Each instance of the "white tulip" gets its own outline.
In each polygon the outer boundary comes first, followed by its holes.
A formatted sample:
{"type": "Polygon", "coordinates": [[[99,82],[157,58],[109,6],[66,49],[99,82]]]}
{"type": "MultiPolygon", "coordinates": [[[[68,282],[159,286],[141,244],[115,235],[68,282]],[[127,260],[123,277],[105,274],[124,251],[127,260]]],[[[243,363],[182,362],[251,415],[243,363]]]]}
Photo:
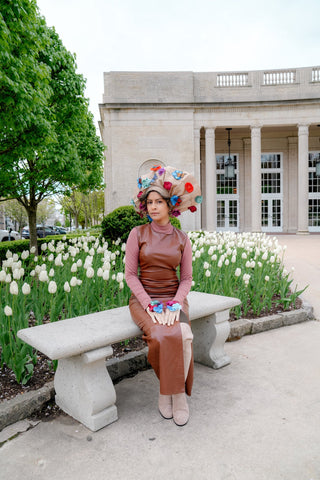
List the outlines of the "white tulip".
{"type": "Polygon", "coordinates": [[[124,277],[124,274],[122,272],[118,272],[116,278],[117,282],[119,282],[119,283],[123,281],[124,277]]]}
{"type": "Polygon", "coordinates": [[[30,294],[31,290],[31,288],[29,284],[25,283],[24,283],[22,287],[22,292],[25,296],[26,295],[30,294]]]}
{"type": "Polygon", "coordinates": [[[54,269],[52,267],[49,272],[49,277],[53,277],[55,272],[54,273],[54,269]]]}
{"type": "Polygon", "coordinates": [[[77,264],[78,263],[73,263],[71,267],[71,272],[73,273],[77,272],[77,267],[78,269],[77,264]]]}
{"type": "Polygon", "coordinates": [[[5,280],[6,283],[11,283],[12,278],[11,275],[12,274],[7,274],[5,280]]]}
{"type": "Polygon", "coordinates": [[[30,253],[33,254],[36,252],[36,247],[34,246],[33,245],[30,249],[30,253]]]}
{"type": "Polygon", "coordinates": [[[97,274],[98,277],[102,277],[103,275],[103,270],[101,267],[99,269],[98,267],[97,274]]]}
{"type": "Polygon", "coordinates": [[[124,287],[124,283],[122,280],[119,284],[119,288],[121,291],[124,287]]]}
{"type": "Polygon", "coordinates": [[[33,270],[30,272],[30,276],[33,277],[34,277],[36,273],[35,270],[33,270]]]}
{"type": "Polygon", "coordinates": [[[7,250],[6,255],[7,260],[8,258],[12,257],[12,252],[9,250],[7,250]]]}
{"type": "Polygon", "coordinates": [[[5,270],[1,270],[0,273],[0,282],[4,282],[6,278],[6,272],[5,270]]]}
{"type": "Polygon", "coordinates": [[[43,243],[41,246],[41,250],[44,251],[47,249],[47,243],[43,243]]]}
{"type": "Polygon", "coordinates": [[[265,281],[268,282],[270,278],[268,277],[270,276],[265,276],[265,281]]]}
{"type": "Polygon", "coordinates": [[[225,265],[228,266],[229,264],[229,259],[226,259],[225,261],[225,265]]]}
{"type": "Polygon", "coordinates": [[[116,258],[116,254],[115,253],[111,253],[110,257],[112,261],[113,259],[113,262],[116,258]]]}
{"type": "Polygon", "coordinates": [[[21,255],[21,258],[24,260],[28,258],[29,256],[29,252],[28,250],[24,250],[21,255]]]}
{"type": "Polygon", "coordinates": [[[75,287],[77,284],[77,278],[74,276],[73,276],[70,281],[70,285],[71,287],[75,287]]]}
{"type": "Polygon", "coordinates": [[[42,282],[48,282],[49,280],[48,275],[46,270],[41,270],[39,276],[39,280],[42,282]]]}
{"type": "Polygon", "coordinates": [[[241,275],[241,269],[239,268],[238,267],[235,271],[235,276],[238,277],[241,275]]]}
{"type": "Polygon", "coordinates": [[[126,244],[124,243],[122,243],[121,250],[123,252],[127,251],[126,250],[126,244]]]}
{"type": "Polygon", "coordinates": [[[211,274],[210,270],[206,270],[205,275],[205,276],[209,278],[211,275],[211,274]]]}
{"type": "Polygon", "coordinates": [[[54,256],[52,252],[48,257],[48,261],[51,262],[54,260],[54,256]]]}
{"type": "Polygon", "coordinates": [[[13,295],[18,295],[19,291],[17,282],[13,280],[10,284],[10,293],[13,295]]]}
{"type": "Polygon", "coordinates": [[[116,280],[116,275],[114,273],[112,276],[112,280],[116,280]]]}
{"type": "Polygon", "coordinates": [[[50,281],[48,287],[48,292],[51,294],[55,294],[57,290],[57,285],[55,281],[50,281]]]}
{"type": "Polygon", "coordinates": [[[206,270],[209,269],[210,266],[208,262],[204,262],[203,266],[205,270],[206,268],[206,270]]]}
{"type": "Polygon", "coordinates": [[[12,259],[13,257],[13,262],[17,262],[19,259],[19,258],[18,254],[14,253],[16,254],[13,254],[12,259]]]}
{"type": "Polygon", "coordinates": [[[109,281],[110,274],[110,270],[104,270],[103,273],[103,280],[107,281],[108,279],[109,281]]]}
{"type": "Polygon", "coordinates": [[[12,275],[15,280],[19,280],[21,278],[20,275],[20,269],[14,269],[12,273],[12,275]]]}
{"type": "Polygon", "coordinates": [[[94,275],[94,269],[92,267],[88,267],[86,274],[87,278],[92,278],[94,275]]]}
{"type": "Polygon", "coordinates": [[[7,304],[4,308],[4,312],[6,316],[12,316],[13,313],[11,307],[10,308],[7,304]]]}
{"type": "Polygon", "coordinates": [[[82,261],[83,260],[79,259],[77,261],[77,267],[80,267],[78,268],[82,267],[82,261]]]}
{"type": "Polygon", "coordinates": [[[67,293],[69,293],[71,289],[70,286],[69,282],[67,280],[64,284],[64,291],[67,293]]]}
{"type": "Polygon", "coordinates": [[[77,284],[79,287],[82,283],[82,280],[78,279],[77,280],[77,284]]]}
{"type": "Polygon", "coordinates": [[[37,263],[38,261],[38,256],[35,256],[34,258],[34,262],[37,263]]]}

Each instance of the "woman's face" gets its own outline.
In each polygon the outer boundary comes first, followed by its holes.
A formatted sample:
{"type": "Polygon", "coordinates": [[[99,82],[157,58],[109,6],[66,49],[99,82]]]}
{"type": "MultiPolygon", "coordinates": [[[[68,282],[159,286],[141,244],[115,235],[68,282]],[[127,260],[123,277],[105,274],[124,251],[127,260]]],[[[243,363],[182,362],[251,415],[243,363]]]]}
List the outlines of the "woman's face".
{"type": "Polygon", "coordinates": [[[149,193],[146,202],[148,215],[152,218],[153,222],[154,221],[160,225],[166,225],[169,221],[169,209],[168,205],[166,201],[158,192],[153,191],[149,193]]]}

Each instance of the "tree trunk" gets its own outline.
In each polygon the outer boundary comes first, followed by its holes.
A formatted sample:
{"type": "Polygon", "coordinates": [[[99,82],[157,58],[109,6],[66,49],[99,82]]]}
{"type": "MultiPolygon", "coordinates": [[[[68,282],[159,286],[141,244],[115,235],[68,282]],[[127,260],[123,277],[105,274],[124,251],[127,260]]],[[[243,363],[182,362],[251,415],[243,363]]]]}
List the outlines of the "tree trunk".
{"type": "Polygon", "coordinates": [[[38,251],[37,248],[38,248],[37,241],[36,220],[37,206],[34,207],[28,207],[27,211],[28,215],[29,228],[30,242],[30,248],[34,246],[36,247],[36,255],[38,251]]]}

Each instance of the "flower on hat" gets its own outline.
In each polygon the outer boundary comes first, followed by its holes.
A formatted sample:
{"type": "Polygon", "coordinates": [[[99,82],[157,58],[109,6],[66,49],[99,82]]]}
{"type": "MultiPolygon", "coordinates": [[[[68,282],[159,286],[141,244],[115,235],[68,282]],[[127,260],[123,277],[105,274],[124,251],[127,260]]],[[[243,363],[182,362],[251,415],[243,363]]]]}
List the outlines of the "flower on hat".
{"type": "Polygon", "coordinates": [[[197,210],[197,208],[196,207],[192,205],[193,206],[189,206],[188,209],[192,212],[198,211],[197,210]]]}
{"type": "Polygon", "coordinates": [[[146,179],[142,179],[142,188],[148,188],[152,182],[152,180],[148,178],[144,178],[146,179]]]}
{"type": "Polygon", "coordinates": [[[184,175],[183,171],[178,170],[174,170],[176,171],[172,172],[172,176],[177,180],[181,180],[182,179],[184,175]]]}
{"type": "Polygon", "coordinates": [[[161,170],[158,171],[158,175],[160,176],[164,174],[165,173],[165,169],[163,167],[159,169],[161,170]]]}
{"type": "Polygon", "coordinates": [[[202,201],[203,197],[201,196],[197,196],[195,199],[196,203],[202,203],[202,201]]]}
{"type": "Polygon", "coordinates": [[[151,170],[155,172],[161,169],[161,165],[159,165],[151,167],[151,170]]]}
{"type": "Polygon", "coordinates": [[[170,199],[172,205],[175,206],[177,203],[178,205],[182,202],[181,201],[177,195],[173,195],[170,199]]]}
{"type": "Polygon", "coordinates": [[[171,213],[172,216],[177,217],[181,215],[181,212],[178,210],[172,210],[171,213]]]}
{"type": "Polygon", "coordinates": [[[137,198],[139,198],[144,194],[142,193],[144,192],[140,191],[137,196],[137,198]]]}
{"type": "Polygon", "coordinates": [[[142,187],[141,178],[140,176],[137,180],[137,184],[139,189],[142,187]]]}
{"type": "Polygon", "coordinates": [[[167,190],[170,191],[171,187],[172,187],[172,183],[171,182],[167,182],[167,181],[163,183],[163,187],[167,190]]]}
{"type": "Polygon", "coordinates": [[[185,188],[188,193],[191,193],[194,189],[193,185],[191,183],[187,182],[185,185],[185,188]]]}

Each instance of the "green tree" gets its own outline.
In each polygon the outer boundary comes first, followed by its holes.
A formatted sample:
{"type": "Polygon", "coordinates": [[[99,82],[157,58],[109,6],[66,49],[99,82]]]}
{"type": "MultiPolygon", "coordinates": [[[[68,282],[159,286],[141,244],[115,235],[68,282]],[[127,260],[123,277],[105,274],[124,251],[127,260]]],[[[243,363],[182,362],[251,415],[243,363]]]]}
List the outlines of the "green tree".
{"type": "Polygon", "coordinates": [[[39,16],[36,4],[33,0],[16,0],[2,2],[0,19],[0,200],[16,198],[25,208],[28,214],[31,244],[36,246],[36,218],[38,205],[45,198],[58,193],[63,194],[76,188],[82,192],[102,186],[103,145],[96,133],[92,115],[88,109],[88,102],[84,95],[85,81],[82,75],[76,73],[75,56],[66,50],[54,29],[46,26],[44,19],[39,16]]]}
{"type": "Polygon", "coordinates": [[[21,233],[23,227],[27,222],[27,213],[24,207],[16,200],[10,200],[3,203],[4,207],[5,215],[11,218],[11,220],[18,223],[20,232],[21,233]]]}

